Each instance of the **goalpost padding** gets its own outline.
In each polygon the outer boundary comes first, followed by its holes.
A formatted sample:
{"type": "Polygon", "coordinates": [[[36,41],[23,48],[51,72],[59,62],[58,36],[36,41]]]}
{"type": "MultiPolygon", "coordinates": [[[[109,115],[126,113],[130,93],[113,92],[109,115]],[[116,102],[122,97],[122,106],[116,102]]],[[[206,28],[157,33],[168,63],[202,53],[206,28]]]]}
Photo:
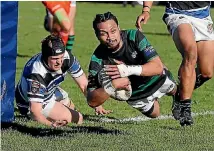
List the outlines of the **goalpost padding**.
{"type": "Polygon", "coordinates": [[[1,93],[0,97],[1,101],[1,122],[12,122],[14,119],[14,103],[15,81],[16,67],[17,45],[17,34],[18,12],[18,2],[12,1],[5,1],[0,3],[1,7],[1,50],[0,54],[1,54],[0,58],[1,62],[1,93]]]}

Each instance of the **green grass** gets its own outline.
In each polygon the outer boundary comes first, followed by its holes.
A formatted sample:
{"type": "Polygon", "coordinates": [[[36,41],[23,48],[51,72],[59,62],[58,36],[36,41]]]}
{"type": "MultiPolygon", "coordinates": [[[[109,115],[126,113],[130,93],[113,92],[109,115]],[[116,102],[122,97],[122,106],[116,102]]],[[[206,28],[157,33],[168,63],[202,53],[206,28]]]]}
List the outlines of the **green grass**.
{"type": "MultiPolygon", "coordinates": [[[[16,113],[16,119],[14,123],[10,128],[2,129],[1,134],[1,138],[2,151],[20,151],[33,150],[38,151],[43,150],[47,151],[58,150],[92,151],[109,150],[115,151],[122,150],[138,150],[157,151],[161,150],[166,151],[181,151],[185,150],[189,151],[214,150],[214,116],[210,115],[194,117],[195,125],[191,127],[180,127],[177,121],[171,119],[165,120],[152,120],[144,122],[108,123],[98,122],[102,116],[95,116],[93,110],[87,104],[85,99],[69,76],[62,86],[69,94],[76,106],[85,116],[85,122],[81,127],[74,124],[63,128],[56,129],[52,129],[33,121],[29,121],[21,117],[16,113]]],[[[76,39],[73,52],[79,60],[84,70],[87,71],[88,64],[92,53],[97,46],[98,42],[92,29],[92,21],[96,13],[102,13],[108,11],[113,12],[118,18],[121,29],[130,29],[134,28],[135,20],[141,11],[141,7],[132,8],[131,6],[124,8],[120,5],[113,4],[93,3],[89,3],[77,2],[76,33],[76,39]]],[[[40,2],[19,2],[18,54],[17,61],[17,69],[16,82],[19,78],[25,63],[29,58],[40,51],[40,41],[48,34],[43,28],[43,19],[45,12],[44,8],[40,2]]],[[[164,11],[164,7],[153,7],[150,20],[147,25],[143,25],[144,33],[158,52],[164,62],[176,77],[181,58],[174,45],[172,40],[167,31],[166,27],[161,19],[164,11]]],[[[194,92],[192,110],[197,113],[208,111],[213,111],[214,104],[213,99],[214,80],[212,79],[198,90],[194,92]]],[[[104,108],[113,110],[114,112],[104,117],[109,118],[114,118],[118,119],[132,117],[140,116],[141,113],[133,109],[125,103],[109,100],[104,104],[104,108]]],[[[160,100],[161,108],[161,114],[166,115],[171,114],[170,110],[171,106],[171,97],[164,97],[160,100]]],[[[211,13],[214,14],[214,9],[211,13]]]]}

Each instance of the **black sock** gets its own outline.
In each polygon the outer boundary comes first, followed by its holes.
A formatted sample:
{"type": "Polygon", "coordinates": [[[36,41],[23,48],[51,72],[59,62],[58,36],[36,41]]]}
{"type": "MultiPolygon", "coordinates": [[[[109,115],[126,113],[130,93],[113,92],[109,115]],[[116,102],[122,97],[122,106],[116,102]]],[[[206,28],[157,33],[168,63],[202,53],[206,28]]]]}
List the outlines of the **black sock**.
{"type": "Polygon", "coordinates": [[[184,99],[186,100],[181,100],[180,103],[183,107],[187,107],[190,108],[191,106],[191,99],[184,99]]]}
{"type": "Polygon", "coordinates": [[[198,69],[198,65],[195,69],[196,75],[196,80],[194,89],[196,89],[200,87],[202,84],[203,86],[203,82],[204,83],[210,79],[210,78],[203,77],[201,73],[199,67],[198,69]]]}

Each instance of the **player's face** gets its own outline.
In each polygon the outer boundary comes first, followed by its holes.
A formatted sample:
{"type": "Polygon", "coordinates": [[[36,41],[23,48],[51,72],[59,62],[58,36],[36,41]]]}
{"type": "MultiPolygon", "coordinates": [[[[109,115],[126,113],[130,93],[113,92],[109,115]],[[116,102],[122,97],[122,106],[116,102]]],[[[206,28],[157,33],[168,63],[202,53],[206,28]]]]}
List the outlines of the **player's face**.
{"type": "Polygon", "coordinates": [[[115,50],[117,50],[122,46],[121,41],[120,30],[118,26],[114,20],[107,20],[107,21],[99,23],[100,24],[97,24],[98,31],[97,32],[98,39],[99,39],[101,43],[105,44],[108,48],[115,50]]]}
{"type": "Polygon", "coordinates": [[[63,62],[64,54],[63,54],[56,56],[52,56],[48,57],[48,65],[51,70],[56,71],[60,70],[62,66],[63,62]]]}

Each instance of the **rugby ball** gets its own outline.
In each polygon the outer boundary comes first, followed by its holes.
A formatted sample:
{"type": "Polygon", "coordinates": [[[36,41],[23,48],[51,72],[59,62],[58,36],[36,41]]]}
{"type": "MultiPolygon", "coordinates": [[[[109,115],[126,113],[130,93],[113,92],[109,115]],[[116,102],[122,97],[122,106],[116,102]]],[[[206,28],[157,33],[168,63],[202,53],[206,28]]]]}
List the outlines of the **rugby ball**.
{"type": "Polygon", "coordinates": [[[107,93],[108,93],[110,97],[116,100],[121,101],[126,101],[131,97],[132,93],[132,88],[130,84],[128,86],[128,90],[126,89],[115,89],[112,83],[112,79],[107,75],[106,74],[103,68],[98,74],[98,79],[99,83],[106,92],[107,93]]]}

